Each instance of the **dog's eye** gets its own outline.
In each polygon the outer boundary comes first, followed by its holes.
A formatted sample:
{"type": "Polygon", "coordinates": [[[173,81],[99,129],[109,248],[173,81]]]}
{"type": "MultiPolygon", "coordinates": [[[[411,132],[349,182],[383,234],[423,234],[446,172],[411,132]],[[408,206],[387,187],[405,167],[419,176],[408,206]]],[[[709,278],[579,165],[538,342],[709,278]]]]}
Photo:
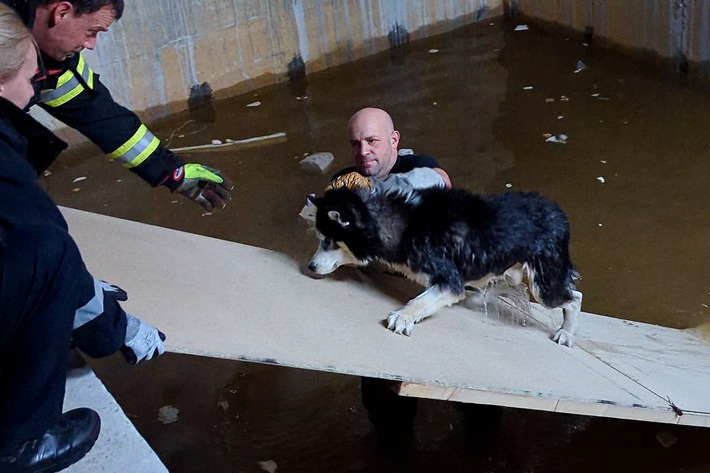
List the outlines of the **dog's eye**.
{"type": "Polygon", "coordinates": [[[325,237],[321,240],[321,247],[326,250],[332,249],[331,248],[333,244],[333,240],[331,238],[325,237]]]}

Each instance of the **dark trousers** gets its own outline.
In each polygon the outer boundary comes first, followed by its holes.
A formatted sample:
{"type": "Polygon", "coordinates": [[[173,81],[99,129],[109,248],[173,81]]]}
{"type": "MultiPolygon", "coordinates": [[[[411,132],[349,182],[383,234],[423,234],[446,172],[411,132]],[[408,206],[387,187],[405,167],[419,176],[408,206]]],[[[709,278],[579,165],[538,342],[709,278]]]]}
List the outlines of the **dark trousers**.
{"type": "Polygon", "coordinates": [[[41,435],[58,422],[61,415],[66,381],[67,361],[75,310],[87,302],[92,296],[86,290],[93,288],[91,275],[87,271],[75,243],[63,228],[53,225],[32,225],[0,234],[0,454],[10,452],[22,442],[41,435]]]}

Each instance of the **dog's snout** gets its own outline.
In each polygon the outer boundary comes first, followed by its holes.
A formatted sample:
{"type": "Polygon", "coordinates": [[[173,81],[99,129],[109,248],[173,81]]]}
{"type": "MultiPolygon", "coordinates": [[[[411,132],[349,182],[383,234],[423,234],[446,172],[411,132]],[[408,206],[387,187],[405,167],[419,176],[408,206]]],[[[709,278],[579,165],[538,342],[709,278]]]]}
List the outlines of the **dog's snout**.
{"type": "Polygon", "coordinates": [[[317,268],[317,266],[314,261],[311,260],[308,265],[308,269],[313,272],[316,272],[317,268]]]}

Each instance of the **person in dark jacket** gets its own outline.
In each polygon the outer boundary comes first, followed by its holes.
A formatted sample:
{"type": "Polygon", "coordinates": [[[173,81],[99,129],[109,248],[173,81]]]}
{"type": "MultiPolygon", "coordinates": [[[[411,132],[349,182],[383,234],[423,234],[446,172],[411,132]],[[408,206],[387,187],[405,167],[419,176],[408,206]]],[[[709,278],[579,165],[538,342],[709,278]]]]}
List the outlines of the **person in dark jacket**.
{"type": "Polygon", "coordinates": [[[165,336],[153,327],[124,312],[119,303],[127,295],[119,288],[94,278],[87,270],[59,209],[39,185],[36,170],[30,163],[54,159],[67,145],[22,110],[34,95],[33,80],[37,71],[37,47],[30,32],[12,9],[0,3],[0,472],[40,472],[58,471],[79,460],[94,444],[100,429],[100,419],[96,412],[83,407],[62,414],[67,368],[67,353],[72,343],[89,356],[100,357],[120,350],[129,362],[136,363],[162,353],[165,336]]]}
{"type": "MultiPolygon", "coordinates": [[[[59,120],[86,136],[113,159],[120,159],[127,168],[155,187],[164,186],[202,205],[207,212],[224,207],[231,198],[229,191],[233,188],[231,181],[219,171],[196,163],[187,163],[164,147],[133,112],[117,104],[107,89],[88,65],[80,52],[84,49],[94,50],[99,33],[107,31],[123,14],[124,0],[0,0],[15,9],[31,31],[40,49],[43,65],[42,80],[37,82],[37,94],[33,101],[59,120]]],[[[33,161],[34,168],[41,174],[54,160],[43,156],[41,160],[33,161]]]]}

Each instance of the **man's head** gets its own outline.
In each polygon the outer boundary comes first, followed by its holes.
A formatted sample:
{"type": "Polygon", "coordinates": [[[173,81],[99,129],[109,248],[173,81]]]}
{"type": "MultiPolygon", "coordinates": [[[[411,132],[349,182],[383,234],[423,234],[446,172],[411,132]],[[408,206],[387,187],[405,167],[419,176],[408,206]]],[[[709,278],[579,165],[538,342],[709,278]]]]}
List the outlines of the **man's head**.
{"type": "Polygon", "coordinates": [[[112,24],[122,16],[124,5],[123,0],[70,0],[66,1],[50,0],[40,0],[36,10],[35,19],[32,29],[32,33],[36,40],[41,51],[53,59],[61,61],[79,53],[82,49],[95,49],[98,33],[107,31],[112,24]]]}
{"type": "Polygon", "coordinates": [[[375,108],[365,108],[353,114],[348,125],[348,130],[354,164],[359,173],[366,176],[381,177],[386,176],[395,164],[397,157],[397,148],[399,141],[399,132],[394,129],[393,121],[388,113],[381,109],[375,108]]]}

